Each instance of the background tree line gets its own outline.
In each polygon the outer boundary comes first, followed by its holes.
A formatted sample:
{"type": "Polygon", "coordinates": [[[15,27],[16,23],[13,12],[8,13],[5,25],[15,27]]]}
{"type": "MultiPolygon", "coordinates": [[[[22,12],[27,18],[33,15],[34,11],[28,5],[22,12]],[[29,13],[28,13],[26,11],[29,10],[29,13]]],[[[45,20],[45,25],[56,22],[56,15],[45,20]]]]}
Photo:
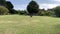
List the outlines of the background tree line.
{"type": "Polygon", "coordinates": [[[26,7],[27,10],[16,10],[12,8],[14,8],[13,4],[9,1],[4,0],[0,0],[0,15],[6,15],[13,14],[26,15],[31,15],[44,16],[55,16],[60,17],[60,6],[58,6],[54,8],[45,10],[46,9],[39,9],[39,6],[36,1],[31,0],[33,1],[29,1],[31,2],[27,5],[27,9],[26,7]]]}
{"type": "Polygon", "coordinates": [[[18,12],[14,9],[12,8],[14,8],[13,4],[9,1],[4,0],[0,0],[0,13],[1,15],[10,14],[16,14],[18,12]]]}

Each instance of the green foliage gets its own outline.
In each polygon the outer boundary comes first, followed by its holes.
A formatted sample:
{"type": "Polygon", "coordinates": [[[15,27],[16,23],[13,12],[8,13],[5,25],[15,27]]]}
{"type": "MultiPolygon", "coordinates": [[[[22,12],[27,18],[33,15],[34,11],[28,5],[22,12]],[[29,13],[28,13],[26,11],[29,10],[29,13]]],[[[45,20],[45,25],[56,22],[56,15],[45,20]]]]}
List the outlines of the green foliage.
{"type": "Polygon", "coordinates": [[[60,6],[58,6],[54,8],[55,13],[57,17],[60,17],[60,6]]]}
{"type": "Polygon", "coordinates": [[[38,4],[34,1],[31,1],[27,7],[27,11],[32,14],[34,13],[38,13],[39,8],[38,4]]]}
{"type": "Polygon", "coordinates": [[[4,15],[8,14],[9,10],[5,7],[4,6],[0,6],[0,15],[4,15]]]}
{"type": "Polygon", "coordinates": [[[4,0],[0,0],[0,6],[4,6],[5,7],[9,10],[9,14],[17,14],[17,11],[12,8],[14,8],[13,4],[9,1],[4,0]]]}
{"type": "Polygon", "coordinates": [[[6,1],[6,4],[8,9],[12,9],[14,7],[12,3],[10,1],[6,1]]]}
{"type": "Polygon", "coordinates": [[[9,12],[11,14],[18,14],[18,12],[14,9],[10,9],[9,12]]]}
{"type": "Polygon", "coordinates": [[[6,5],[5,0],[0,0],[0,5],[5,6],[6,5]]]}
{"type": "Polygon", "coordinates": [[[23,15],[27,15],[27,11],[25,10],[18,10],[18,12],[17,10],[18,14],[23,15]]]}
{"type": "Polygon", "coordinates": [[[40,11],[39,9],[38,15],[43,16],[54,16],[55,14],[53,10],[52,11],[50,10],[45,10],[41,9],[40,11]]]}
{"type": "Polygon", "coordinates": [[[46,11],[45,14],[47,16],[54,16],[55,12],[54,14],[54,11],[46,11]]]}
{"type": "Polygon", "coordinates": [[[12,14],[16,14],[17,13],[16,10],[13,9],[14,6],[13,5],[10,1],[6,1],[6,5],[8,6],[5,6],[9,9],[9,13],[12,14]]]}

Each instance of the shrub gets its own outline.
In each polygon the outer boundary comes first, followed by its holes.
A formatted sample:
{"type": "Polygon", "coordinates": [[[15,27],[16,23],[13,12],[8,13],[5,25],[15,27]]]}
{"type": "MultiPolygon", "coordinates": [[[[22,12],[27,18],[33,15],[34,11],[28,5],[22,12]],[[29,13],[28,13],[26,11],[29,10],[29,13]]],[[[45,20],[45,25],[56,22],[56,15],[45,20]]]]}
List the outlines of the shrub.
{"type": "Polygon", "coordinates": [[[54,16],[55,15],[54,11],[50,11],[44,10],[46,11],[40,11],[39,10],[38,15],[43,16],[54,16]]]}
{"type": "Polygon", "coordinates": [[[45,14],[47,16],[54,16],[55,15],[54,11],[46,11],[45,14]]]}
{"type": "Polygon", "coordinates": [[[23,15],[27,15],[27,11],[25,10],[18,10],[18,12],[17,10],[18,14],[23,15]]]}
{"type": "Polygon", "coordinates": [[[18,12],[14,9],[10,9],[9,12],[11,14],[18,14],[18,12]]]}
{"type": "Polygon", "coordinates": [[[7,15],[9,11],[6,7],[2,6],[0,6],[0,15],[7,15]]]}

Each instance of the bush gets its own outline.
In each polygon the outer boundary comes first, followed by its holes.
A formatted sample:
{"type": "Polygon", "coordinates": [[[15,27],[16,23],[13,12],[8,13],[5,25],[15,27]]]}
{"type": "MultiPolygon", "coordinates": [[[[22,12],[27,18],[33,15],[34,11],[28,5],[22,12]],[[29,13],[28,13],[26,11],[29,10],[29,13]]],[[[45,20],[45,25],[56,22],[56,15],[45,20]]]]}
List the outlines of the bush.
{"type": "Polygon", "coordinates": [[[45,14],[47,16],[54,16],[55,15],[54,11],[46,11],[45,14]]]}
{"type": "Polygon", "coordinates": [[[7,15],[9,11],[6,7],[2,6],[0,6],[0,15],[7,15]]]}
{"type": "Polygon", "coordinates": [[[17,10],[18,14],[23,15],[27,15],[27,11],[25,10],[18,10],[18,12],[17,10]]]}
{"type": "Polygon", "coordinates": [[[40,11],[39,10],[38,15],[43,16],[54,16],[55,15],[54,11],[50,11],[44,10],[46,11],[40,11]]]}
{"type": "Polygon", "coordinates": [[[18,12],[14,9],[10,9],[9,12],[11,14],[18,14],[18,12]]]}

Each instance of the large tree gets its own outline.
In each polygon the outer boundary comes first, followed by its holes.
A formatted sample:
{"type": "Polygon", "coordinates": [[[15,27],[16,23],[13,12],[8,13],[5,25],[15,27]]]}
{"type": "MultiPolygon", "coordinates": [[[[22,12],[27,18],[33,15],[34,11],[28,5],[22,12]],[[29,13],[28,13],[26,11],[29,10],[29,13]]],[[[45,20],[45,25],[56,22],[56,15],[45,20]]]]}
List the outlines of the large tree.
{"type": "Polygon", "coordinates": [[[60,17],[60,6],[58,6],[54,8],[55,13],[57,17],[60,17]]]}
{"type": "Polygon", "coordinates": [[[13,14],[14,10],[13,12],[14,9],[12,8],[14,7],[12,3],[10,1],[6,1],[6,6],[9,10],[9,13],[13,14]]]}
{"type": "Polygon", "coordinates": [[[6,4],[8,9],[12,9],[14,7],[12,3],[10,1],[6,1],[6,4]]]}
{"type": "Polygon", "coordinates": [[[39,6],[36,2],[32,0],[28,5],[27,8],[28,13],[29,11],[29,13],[31,17],[33,13],[34,14],[38,13],[39,7],[39,6]]]}
{"type": "Polygon", "coordinates": [[[6,0],[0,0],[0,6],[6,6],[6,0]]]}

